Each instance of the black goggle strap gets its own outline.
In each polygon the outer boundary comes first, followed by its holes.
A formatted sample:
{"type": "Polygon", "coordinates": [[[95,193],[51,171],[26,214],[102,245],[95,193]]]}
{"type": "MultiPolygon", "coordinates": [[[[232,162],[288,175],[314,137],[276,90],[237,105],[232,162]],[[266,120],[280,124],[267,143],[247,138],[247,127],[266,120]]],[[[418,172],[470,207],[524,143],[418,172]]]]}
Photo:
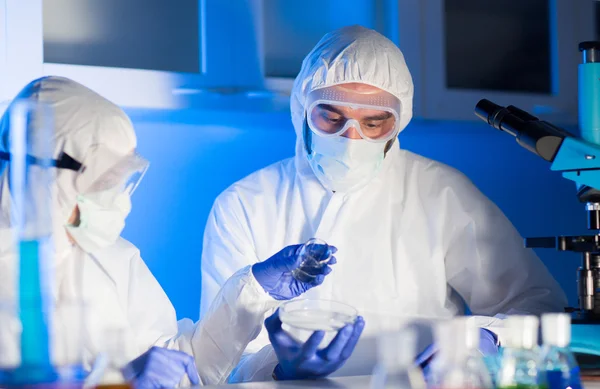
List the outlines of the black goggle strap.
{"type": "MultiPolygon", "coordinates": [[[[51,165],[57,168],[78,171],[82,168],[82,164],[67,154],[63,152],[59,157],[59,159],[51,160],[51,165]]],[[[27,157],[27,161],[29,164],[40,165],[45,165],[44,160],[28,155],[27,157]]],[[[0,151],[0,160],[9,161],[12,159],[10,153],[0,151]]]]}

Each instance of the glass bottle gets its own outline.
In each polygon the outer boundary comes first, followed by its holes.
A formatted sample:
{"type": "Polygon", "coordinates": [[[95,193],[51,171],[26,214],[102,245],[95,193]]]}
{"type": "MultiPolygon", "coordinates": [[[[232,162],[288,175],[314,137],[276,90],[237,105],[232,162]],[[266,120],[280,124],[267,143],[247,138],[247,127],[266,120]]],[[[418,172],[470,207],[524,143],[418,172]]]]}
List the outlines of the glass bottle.
{"type": "Polygon", "coordinates": [[[581,385],[579,371],[579,367],[573,354],[569,348],[571,333],[571,316],[566,313],[550,313],[542,315],[542,335],[543,339],[542,356],[542,367],[544,370],[549,389],[580,389],[581,385]]]}
{"type": "Polygon", "coordinates": [[[414,359],[416,352],[417,334],[414,328],[406,328],[401,331],[380,335],[378,339],[378,360],[371,379],[371,389],[426,389],[426,384],[421,369],[415,364],[414,359]]]}
{"type": "Polygon", "coordinates": [[[133,387],[126,378],[125,371],[127,365],[129,361],[126,355],[125,331],[120,329],[106,329],[104,333],[102,349],[104,351],[98,356],[99,361],[96,361],[96,365],[100,365],[97,372],[98,378],[92,385],[97,389],[132,389],[133,387]]]}
{"type": "Polygon", "coordinates": [[[501,353],[499,370],[497,376],[497,387],[503,389],[538,389],[547,388],[546,380],[542,368],[538,345],[538,340],[539,320],[536,316],[522,315],[513,315],[504,320],[504,325],[507,335],[501,353]]]}
{"type": "Polygon", "coordinates": [[[435,328],[436,343],[438,347],[438,353],[430,364],[427,380],[430,388],[440,389],[492,389],[491,377],[479,348],[480,338],[480,330],[471,318],[463,317],[458,317],[447,321],[439,323],[435,328]]]}

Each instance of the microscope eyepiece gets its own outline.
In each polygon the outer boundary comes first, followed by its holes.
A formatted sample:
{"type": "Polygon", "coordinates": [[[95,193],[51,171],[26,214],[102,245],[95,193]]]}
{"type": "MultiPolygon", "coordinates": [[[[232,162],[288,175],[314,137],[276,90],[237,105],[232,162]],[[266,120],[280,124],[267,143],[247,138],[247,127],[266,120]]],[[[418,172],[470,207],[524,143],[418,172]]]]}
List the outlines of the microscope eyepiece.
{"type": "Polygon", "coordinates": [[[475,108],[475,114],[489,125],[497,129],[510,134],[515,137],[518,143],[523,147],[550,162],[553,160],[564,138],[572,135],[565,131],[539,119],[525,111],[513,106],[504,107],[496,104],[486,99],[482,99],[477,104],[475,108]]]}
{"type": "Polygon", "coordinates": [[[493,122],[492,118],[499,112],[505,108],[498,105],[486,99],[481,99],[477,104],[475,108],[475,114],[481,119],[489,124],[493,126],[493,122]]]}
{"type": "MultiPolygon", "coordinates": [[[[504,107],[494,103],[486,99],[482,99],[477,103],[475,110],[475,114],[481,119],[486,122],[491,126],[497,129],[508,133],[518,138],[518,132],[513,127],[519,127],[523,123],[513,123],[517,121],[521,122],[518,115],[513,114],[510,109],[515,107],[510,106],[508,107],[504,107]]],[[[524,112],[520,110],[516,109],[519,111],[524,112]]]]}

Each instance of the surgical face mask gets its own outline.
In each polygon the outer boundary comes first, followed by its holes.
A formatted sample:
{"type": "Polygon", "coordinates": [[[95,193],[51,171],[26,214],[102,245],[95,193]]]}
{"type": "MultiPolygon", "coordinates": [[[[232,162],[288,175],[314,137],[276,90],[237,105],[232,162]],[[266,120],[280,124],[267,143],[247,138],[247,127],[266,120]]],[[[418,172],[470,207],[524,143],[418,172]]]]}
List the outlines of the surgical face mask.
{"type": "Polygon", "coordinates": [[[311,142],[311,153],[307,155],[309,163],[314,173],[324,187],[335,192],[348,192],[366,185],[374,178],[381,168],[384,158],[386,144],[369,142],[362,139],[351,139],[339,136],[326,138],[313,135],[311,142]]]}
{"type": "Polygon", "coordinates": [[[80,222],[78,226],[70,225],[66,226],[68,232],[79,246],[86,252],[91,253],[114,244],[120,236],[125,224],[125,220],[131,209],[131,201],[129,195],[124,192],[115,197],[113,203],[109,206],[100,205],[100,201],[95,198],[102,194],[77,195],[77,203],[80,213],[80,222]]]}

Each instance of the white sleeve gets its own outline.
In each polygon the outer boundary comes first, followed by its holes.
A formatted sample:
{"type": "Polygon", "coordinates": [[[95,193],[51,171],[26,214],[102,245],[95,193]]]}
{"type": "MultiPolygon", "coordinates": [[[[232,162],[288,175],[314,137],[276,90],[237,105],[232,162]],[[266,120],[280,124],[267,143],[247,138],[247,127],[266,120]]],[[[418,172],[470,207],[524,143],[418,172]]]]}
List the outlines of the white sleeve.
{"type": "Polygon", "coordinates": [[[544,312],[562,312],[567,303],[565,294],[545,266],[531,249],[524,248],[523,239],[514,227],[497,206],[488,199],[465,177],[455,182],[453,194],[448,195],[446,207],[448,213],[459,212],[459,218],[448,217],[448,223],[453,220],[462,220],[460,224],[446,225],[447,231],[452,231],[445,259],[446,274],[449,286],[461,295],[481,326],[497,334],[501,343],[504,336],[502,326],[502,318],[510,314],[531,314],[538,315],[544,312]]]}
{"type": "MultiPolygon", "coordinates": [[[[136,336],[137,344],[143,348],[148,348],[155,345],[176,349],[185,352],[194,357],[202,385],[213,385],[226,383],[231,372],[235,368],[248,344],[261,332],[265,315],[279,304],[265,292],[253,276],[250,266],[244,267],[229,278],[218,292],[214,300],[205,313],[203,319],[194,325],[188,318],[177,323],[174,308],[164,292],[141,258],[137,256],[131,260],[130,280],[128,300],[128,315],[132,333],[136,336]]],[[[259,370],[265,366],[256,363],[252,365],[245,364],[242,371],[252,375],[248,368],[259,370]]],[[[244,361],[257,361],[262,357],[251,354],[244,361]]],[[[187,377],[183,377],[180,387],[190,386],[187,377]]],[[[269,378],[276,362],[268,373],[269,378]]]]}
{"type": "Polygon", "coordinates": [[[140,354],[153,346],[169,347],[172,339],[177,335],[177,321],[175,309],[164,291],[141,257],[138,255],[131,259],[127,300],[127,315],[132,335],[136,338],[140,354]]]}
{"type": "MultiPolygon", "coordinates": [[[[236,193],[230,189],[226,191],[217,198],[209,216],[205,231],[202,258],[202,283],[201,306],[201,319],[206,315],[208,310],[220,289],[231,276],[237,271],[262,260],[257,257],[253,242],[252,234],[242,206],[236,193]]],[[[262,376],[258,371],[263,369],[262,362],[266,362],[261,354],[256,354],[270,343],[266,331],[262,325],[262,330],[255,340],[247,346],[241,362],[232,375],[233,382],[237,382],[235,377],[255,377],[246,380],[258,380],[262,376]]],[[[267,369],[271,369],[266,377],[271,377],[272,369],[275,365],[267,365],[267,369]]],[[[272,310],[268,310],[263,314],[263,319],[270,314],[272,310]]]]}
{"type": "MultiPolygon", "coordinates": [[[[169,340],[177,334],[177,323],[175,311],[168,297],[141,257],[138,249],[127,241],[120,239],[116,244],[92,256],[86,255],[83,277],[83,296],[91,303],[98,315],[103,315],[97,319],[101,321],[94,326],[94,332],[100,336],[105,327],[120,328],[127,332],[128,351],[134,358],[153,346],[168,346],[169,340]]],[[[69,278],[77,279],[80,275],[73,273],[69,278]]]]}
{"type": "Polygon", "coordinates": [[[247,223],[242,223],[236,215],[243,215],[242,207],[235,193],[227,191],[217,198],[209,215],[204,234],[202,257],[202,287],[200,313],[200,319],[204,316],[223,285],[234,273],[243,268],[259,261],[255,250],[247,223]]]}
{"type": "Polygon", "coordinates": [[[278,304],[265,292],[252,275],[251,267],[247,266],[234,274],[223,286],[199,323],[193,328],[182,328],[190,325],[191,321],[180,321],[180,332],[188,332],[179,341],[181,350],[194,355],[197,367],[202,383],[214,385],[226,383],[230,374],[239,361],[247,345],[260,333],[263,323],[265,313],[278,304]],[[186,339],[191,339],[191,344],[181,344],[186,339]]]}

